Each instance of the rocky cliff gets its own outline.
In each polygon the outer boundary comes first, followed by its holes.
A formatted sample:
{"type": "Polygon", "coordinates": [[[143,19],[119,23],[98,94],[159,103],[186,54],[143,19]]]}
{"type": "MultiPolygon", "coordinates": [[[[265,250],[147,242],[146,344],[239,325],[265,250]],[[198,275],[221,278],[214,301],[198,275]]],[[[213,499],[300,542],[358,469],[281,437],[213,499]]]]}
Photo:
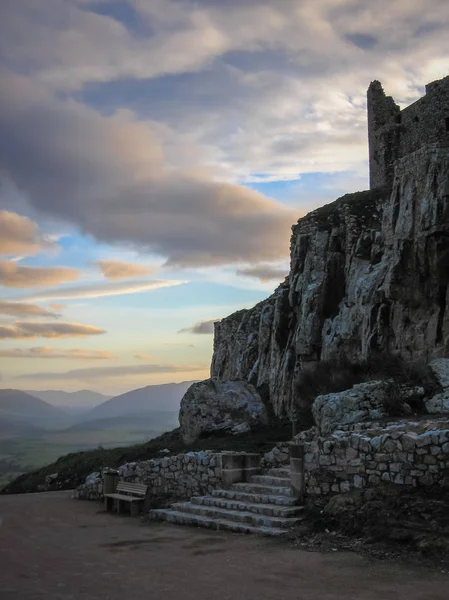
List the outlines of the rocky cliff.
{"type": "Polygon", "coordinates": [[[305,216],[292,229],[290,274],[273,295],[250,310],[239,311],[216,324],[211,375],[224,380],[244,379],[255,385],[269,401],[277,415],[281,415],[291,408],[298,372],[316,362],[346,356],[352,360],[366,359],[374,351],[398,354],[407,360],[425,360],[448,355],[449,316],[447,311],[449,272],[449,145],[440,143],[426,146],[396,161],[393,189],[380,188],[346,196],[305,216]]]}

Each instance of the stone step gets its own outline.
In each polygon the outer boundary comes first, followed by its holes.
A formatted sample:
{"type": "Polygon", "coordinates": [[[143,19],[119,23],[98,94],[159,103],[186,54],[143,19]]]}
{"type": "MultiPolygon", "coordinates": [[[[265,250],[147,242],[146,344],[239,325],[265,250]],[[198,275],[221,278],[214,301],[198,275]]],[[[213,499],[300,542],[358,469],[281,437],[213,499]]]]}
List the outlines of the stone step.
{"type": "Polygon", "coordinates": [[[210,496],[196,496],[191,498],[191,503],[200,505],[227,509],[228,510],[235,510],[260,514],[267,516],[279,517],[286,518],[299,517],[304,508],[303,506],[278,506],[274,504],[254,503],[228,499],[222,497],[210,496]]]}
{"type": "Polygon", "coordinates": [[[236,483],[232,485],[232,489],[239,491],[248,493],[265,494],[278,495],[291,496],[292,492],[290,487],[286,487],[274,486],[252,483],[236,483]]]}
{"type": "Polygon", "coordinates": [[[267,475],[271,475],[276,477],[289,478],[290,478],[290,468],[270,468],[266,473],[267,475]]]}
{"type": "Polygon", "coordinates": [[[254,483],[271,486],[284,487],[290,487],[290,477],[280,477],[269,475],[255,475],[250,477],[249,483],[254,483]]]}
{"type": "Polygon", "coordinates": [[[153,518],[160,520],[164,520],[171,523],[186,525],[195,525],[199,527],[203,527],[218,530],[227,530],[244,533],[252,533],[270,536],[278,536],[287,533],[287,530],[275,527],[253,526],[247,523],[237,522],[224,519],[219,519],[190,513],[180,512],[169,509],[156,509],[149,512],[153,518]]]}
{"type": "Polygon", "coordinates": [[[297,502],[296,498],[292,496],[278,495],[271,494],[249,493],[239,491],[230,489],[218,489],[212,491],[212,497],[226,498],[227,499],[246,502],[267,504],[279,506],[295,506],[297,502]]]}
{"type": "Polygon", "coordinates": [[[211,506],[207,506],[186,502],[184,503],[177,503],[172,505],[172,509],[177,512],[184,513],[194,514],[217,519],[221,519],[241,523],[246,523],[252,526],[272,527],[281,528],[287,528],[292,526],[299,521],[299,518],[292,517],[288,518],[277,517],[237,510],[232,510],[211,506]]]}

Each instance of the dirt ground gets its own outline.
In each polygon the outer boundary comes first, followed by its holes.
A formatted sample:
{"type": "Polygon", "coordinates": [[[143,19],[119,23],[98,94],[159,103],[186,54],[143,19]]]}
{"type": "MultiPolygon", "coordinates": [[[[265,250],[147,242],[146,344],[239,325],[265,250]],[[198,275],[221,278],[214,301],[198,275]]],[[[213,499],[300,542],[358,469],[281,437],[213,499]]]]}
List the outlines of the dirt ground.
{"type": "Polygon", "coordinates": [[[71,499],[70,491],[0,497],[0,600],[7,600],[228,600],[381,600],[388,598],[415,600],[447,600],[448,575],[390,563],[369,560],[356,554],[339,552],[324,554],[302,551],[271,539],[154,523],[144,524],[137,518],[104,514],[101,505],[71,499]]]}

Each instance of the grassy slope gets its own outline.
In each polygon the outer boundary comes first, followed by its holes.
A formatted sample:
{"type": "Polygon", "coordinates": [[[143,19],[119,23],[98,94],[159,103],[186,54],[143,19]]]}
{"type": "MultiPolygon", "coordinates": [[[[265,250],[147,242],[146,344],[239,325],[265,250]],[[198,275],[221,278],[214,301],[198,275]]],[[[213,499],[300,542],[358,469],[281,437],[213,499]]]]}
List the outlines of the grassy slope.
{"type": "Polygon", "coordinates": [[[235,436],[227,434],[215,435],[199,440],[193,444],[185,445],[180,438],[179,428],[164,434],[145,443],[126,447],[120,447],[109,449],[100,448],[83,452],[72,453],[61,457],[53,463],[35,471],[21,475],[1,490],[0,494],[9,494],[35,492],[44,484],[46,475],[58,473],[58,480],[64,482],[61,488],[72,489],[84,481],[87,475],[106,466],[113,467],[118,467],[124,463],[150,459],[161,456],[160,451],[167,448],[174,454],[183,453],[188,451],[211,450],[224,450],[262,452],[268,451],[278,442],[291,439],[291,425],[288,423],[268,426],[243,434],[235,436]]]}

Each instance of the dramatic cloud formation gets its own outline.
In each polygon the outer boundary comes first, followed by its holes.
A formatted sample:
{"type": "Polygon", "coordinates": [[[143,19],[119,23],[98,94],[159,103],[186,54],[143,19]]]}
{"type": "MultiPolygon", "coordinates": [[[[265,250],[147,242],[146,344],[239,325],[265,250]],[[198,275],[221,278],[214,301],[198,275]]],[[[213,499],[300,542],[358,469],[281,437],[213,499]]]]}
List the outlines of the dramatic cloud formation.
{"type": "Polygon", "coordinates": [[[45,372],[23,375],[19,376],[18,379],[22,379],[45,380],[49,379],[56,380],[95,380],[99,378],[114,378],[132,375],[146,375],[166,373],[169,374],[194,372],[203,371],[208,368],[206,365],[188,365],[152,364],[150,365],[124,366],[110,367],[98,367],[82,369],[76,369],[66,372],[45,372]]]}
{"type": "Polygon", "coordinates": [[[295,215],[280,204],[244,187],[216,181],[199,170],[173,170],[163,161],[161,148],[155,139],[149,124],[137,124],[126,112],[107,118],[75,102],[65,102],[53,97],[27,79],[15,76],[4,76],[4,84],[0,89],[0,162],[5,172],[28,196],[34,207],[69,221],[104,242],[130,242],[166,257],[169,265],[187,266],[221,264],[253,259],[270,260],[286,256],[288,249],[288,235],[295,215]],[[41,141],[45,131],[46,144],[42,146],[41,141]]]}
{"type": "Polygon", "coordinates": [[[107,333],[103,330],[93,326],[74,323],[57,323],[35,322],[28,322],[18,321],[11,325],[0,325],[0,339],[28,339],[40,337],[47,338],[82,337],[93,335],[97,335],[107,333]]]}
{"type": "Polygon", "coordinates": [[[58,284],[58,283],[74,281],[79,277],[80,271],[76,269],[67,267],[40,267],[22,266],[13,261],[0,261],[0,285],[15,288],[31,288],[58,284]]]}
{"type": "Polygon", "coordinates": [[[60,314],[47,310],[37,305],[17,302],[0,301],[0,314],[5,314],[18,317],[45,317],[56,318],[60,317],[60,314]]]}
{"type": "MultiPolygon", "coordinates": [[[[48,302],[131,294],[183,283],[177,279],[189,279],[189,286],[159,294],[168,302],[161,310],[158,296],[94,302],[67,302],[71,321],[94,322],[84,315],[100,313],[115,348],[144,348],[149,336],[170,342],[172,332],[209,314],[220,314],[246,306],[283,277],[292,225],[302,215],[344,193],[367,188],[366,88],[374,78],[404,107],[424,94],[424,84],[449,74],[448,1],[372,0],[37,0],[0,1],[0,209],[0,284],[11,287],[50,287],[4,294],[7,302],[48,302]],[[38,254],[52,245],[60,250],[58,264],[79,268],[108,256],[130,261],[100,260],[98,265],[107,281],[88,269],[76,285],[66,279],[48,280],[55,275],[54,261],[38,254]],[[170,273],[168,281],[144,281],[142,259],[170,273]],[[127,323],[113,315],[118,304],[126,310],[127,323]],[[255,292],[246,303],[241,287],[255,292]]],[[[90,385],[124,390],[138,383],[178,379],[173,371],[116,373],[88,380],[90,385]]],[[[198,339],[195,362],[206,362],[212,339],[206,335],[198,339]]],[[[0,336],[34,336],[7,322],[0,336]]],[[[211,334],[212,322],[206,320],[182,331],[211,334]]],[[[164,356],[183,357],[185,352],[167,347],[164,356]]],[[[77,380],[62,376],[68,388],[77,386],[77,380]]],[[[51,321],[54,315],[36,314],[40,318],[51,321]]]]}
{"type": "Polygon", "coordinates": [[[148,280],[146,281],[120,282],[97,284],[49,289],[25,296],[17,297],[17,300],[44,301],[52,299],[94,298],[126,294],[146,292],[162,288],[176,286],[186,283],[186,281],[170,280],[148,280]]]}
{"type": "Polygon", "coordinates": [[[278,269],[273,267],[269,265],[257,265],[255,266],[237,270],[236,273],[241,276],[252,277],[256,278],[263,282],[266,282],[272,280],[278,280],[280,281],[284,279],[288,273],[288,270],[284,269],[278,269]]]}
{"type": "Polygon", "coordinates": [[[35,347],[24,349],[14,348],[3,350],[0,349],[0,357],[9,358],[17,358],[21,359],[26,358],[39,358],[62,359],[95,360],[106,360],[114,358],[114,354],[110,352],[101,350],[71,349],[65,350],[41,346],[43,347],[35,347]]]}
{"type": "Polygon", "coordinates": [[[27,195],[35,210],[61,218],[103,242],[130,243],[163,256],[171,266],[197,266],[273,260],[287,256],[289,227],[298,215],[257,192],[235,184],[230,180],[261,181],[297,178],[304,173],[366,170],[367,147],[366,138],[365,91],[370,79],[380,77],[401,102],[415,101],[425,80],[443,75],[449,54],[446,33],[449,13],[446,0],[431,0],[424,13],[418,3],[395,0],[364,1],[304,0],[247,0],[228,2],[157,0],[145,3],[137,0],[122,1],[123,13],[112,3],[91,3],[78,0],[43,0],[39,19],[32,10],[34,0],[16,0],[3,11],[0,53],[7,57],[0,95],[0,162],[5,176],[27,195]],[[134,111],[124,108],[128,94],[134,111]]]}
{"type": "Polygon", "coordinates": [[[178,333],[182,333],[205,334],[214,334],[214,324],[221,319],[214,319],[210,320],[197,322],[193,327],[181,329],[178,333]]]}
{"type": "Polygon", "coordinates": [[[0,210],[0,255],[13,255],[17,254],[24,255],[33,255],[43,250],[47,250],[55,247],[54,243],[40,235],[37,224],[32,221],[28,218],[15,213],[4,210],[0,210]]]}
{"type": "Polygon", "coordinates": [[[141,265],[125,262],[114,260],[100,260],[96,262],[96,264],[102,272],[103,276],[109,279],[120,279],[131,278],[151,274],[157,270],[153,267],[145,267],[141,265]]]}

